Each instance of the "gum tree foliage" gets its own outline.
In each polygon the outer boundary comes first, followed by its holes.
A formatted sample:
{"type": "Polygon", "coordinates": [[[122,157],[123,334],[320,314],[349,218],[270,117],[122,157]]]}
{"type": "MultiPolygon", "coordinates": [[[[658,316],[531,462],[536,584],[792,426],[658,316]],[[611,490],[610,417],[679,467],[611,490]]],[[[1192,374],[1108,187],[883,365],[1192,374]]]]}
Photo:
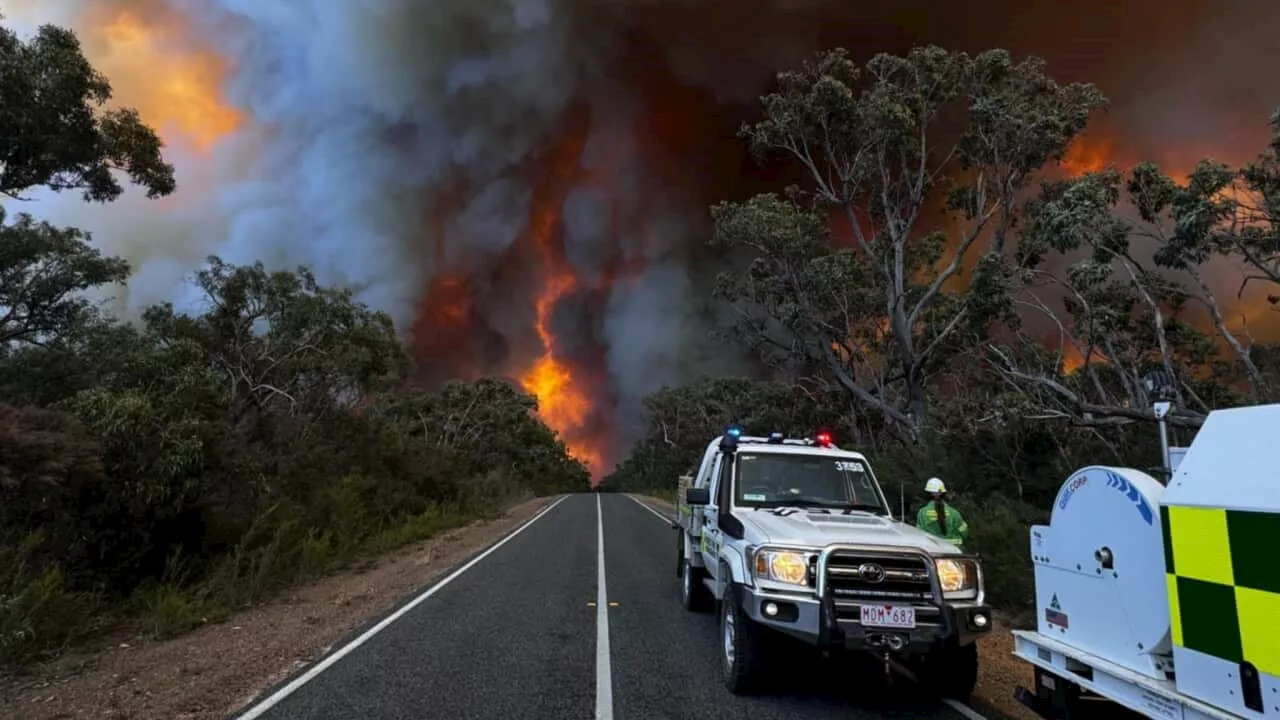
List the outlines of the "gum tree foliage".
{"type": "MultiPolygon", "coordinates": [[[[161,156],[162,142],[133,109],[102,109],[112,96],[110,83],[89,64],[73,31],[46,24],[28,41],[0,25],[0,194],[19,201],[29,189],[82,190],[85,200],[103,202],[116,199],[123,191],[116,170],[144,188],[149,198],[165,196],[176,190],[173,169],[161,156]]],[[[105,257],[89,244],[89,235],[75,228],[58,228],[21,213],[9,219],[0,208],[0,345],[7,353],[15,343],[52,342],[90,311],[90,304],[80,293],[91,287],[122,282],[130,274],[126,261],[105,257]]]]}
{"type": "MultiPolygon", "coordinates": [[[[992,366],[1033,416],[1089,425],[1112,425],[1151,419],[1152,396],[1143,380],[1154,372],[1170,380],[1173,424],[1196,428],[1211,409],[1243,402],[1269,402],[1275,399],[1274,351],[1254,340],[1246,317],[1215,289],[1212,275],[1234,272],[1242,279],[1238,296],[1251,289],[1275,306],[1280,279],[1273,273],[1279,246],[1275,211],[1278,205],[1277,139],[1256,161],[1240,169],[1209,160],[1201,161],[1184,181],[1173,180],[1152,163],[1142,163],[1126,174],[1111,170],[1044,185],[1041,195],[1028,204],[1029,221],[1018,251],[1032,267],[1046,254],[1084,256],[1057,273],[1031,269],[1020,306],[1052,322],[1061,340],[1059,346],[1084,360],[1078,369],[1064,374],[1061,353],[1046,352],[1025,335],[1017,345],[990,345],[992,366]],[[1063,297],[1061,304],[1051,301],[1054,293],[1063,297]]],[[[1280,132],[1280,117],[1273,119],[1273,128],[1280,132]]]]}
{"type": "Polygon", "coordinates": [[[518,476],[530,487],[541,489],[553,484],[584,491],[589,488],[590,474],[585,465],[569,456],[566,448],[553,431],[537,418],[537,400],[506,379],[484,378],[473,382],[451,381],[434,393],[419,389],[384,396],[375,408],[376,416],[392,424],[402,435],[434,452],[467,459],[467,470],[473,474],[497,471],[518,476]]]}
{"type": "Polygon", "coordinates": [[[1234,197],[1238,202],[1237,211],[1219,232],[1214,235],[1217,246],[1242,257],[1250,271],[1243,282],[1261,281],[1268,290],[1267,296],[1272,308],[1280,311],[1280,109],[1271,117],[1272,140],[1267,149],[1252,163],[1245,167],[1237,184],[1233,186],[1234,197]]]}
{"type": "Polygon", "coordinates": [[[90,288],[123,282],[129,275],[129,265],[121,258],[106,257],[88,243],[88,234],[74,228],[59,228],[20,213],[13,223],[7,223],[4,209],[0,208],[0,292],[0,346],[7,350],[17,345],[48,343],[65,334],[92,312],[92,303],[81,293],[90,288]]]}
{"type": "Polygon", "coordinates": [[[379,387],[379,381],[403,377],[408,362],[389,316],[355,301],[351,291],[321,286],[308,268],[270,272],[261,263],[237,267],[211,256],[206,267],[195,273],[195,285],[200,289],[205,311],[198,315],[176,313],[171,305],[159,305],[145,312],[145,321],[165,343],[190,341],[202,349],[234,402],[233,416],[237,422],[264,418],[271,412],[320,418],[341,408],[349,408],[379,387]]]}
{"type": "Polygon", "coordinates": [[[112,96],[111,83],[86,60],[77,37],[71,30],[45,24],[31,39],[25,41],[9,28],[0,27],[0,193],[16,200],[29,188],[41,186],[57,191],[80,190],[86,200],[102,202],[116,199],[124,190],[114,172],[120,171],[153,198],[167,195],[175,191],[174,168],[162,160],[160,139],[133,109],[102,109],[112,96]]]}
{"type": "Polygon", "coordinates": [[[747,269],[723,274],[718,290],[740,313],[737,335],[775,364],[814,373],[883,417],[902,437],[918,439],[929,418],[928,378],[976,334],[1010,315],[1009,291],[1012,275],[1008,250],[1018,219],[1018,200],[1042,165],[1059,157],[1104,98],[1091,84],[1060,85],[1045,74],[1041,59],[1016,61],[999,49],[975,56],[924,46],[902,57],[880,54],[859,67],[843,49],[824,52],[798,69],[779,73],[776,90],[762,99],[764,118],[741,131],[757,156],[781,155],[800,168],[803,181],[782,196],[766,195],[713,207],[717,243],[753,256],[747,269]],[[850,236],[850,248],[833,249],[827,223],[834,219],[850,236]]]}

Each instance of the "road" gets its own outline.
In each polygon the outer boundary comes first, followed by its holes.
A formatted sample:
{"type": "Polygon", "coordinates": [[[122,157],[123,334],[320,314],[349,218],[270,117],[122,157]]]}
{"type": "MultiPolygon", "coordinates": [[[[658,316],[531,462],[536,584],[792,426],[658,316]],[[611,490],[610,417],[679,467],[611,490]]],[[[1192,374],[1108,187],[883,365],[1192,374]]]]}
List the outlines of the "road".
{"type": "Polygon", "coordinates": [[[893,717],[964,720],[958,712],[937,703],[916,699],[905,680],[888,687],[874,667],[824,663],[798,647],[789,671],[768,694],[736,698],[718,680],[718,631],[715,615],[687,613],[679,604],[674,531],[660,513],[624,494],[569,495],[347,644],[339,647],[302,675],[272,689],[241,720],[422,720],[428,718],[526,720],[672,720],[695,719],[809,720],[893,717]]]}

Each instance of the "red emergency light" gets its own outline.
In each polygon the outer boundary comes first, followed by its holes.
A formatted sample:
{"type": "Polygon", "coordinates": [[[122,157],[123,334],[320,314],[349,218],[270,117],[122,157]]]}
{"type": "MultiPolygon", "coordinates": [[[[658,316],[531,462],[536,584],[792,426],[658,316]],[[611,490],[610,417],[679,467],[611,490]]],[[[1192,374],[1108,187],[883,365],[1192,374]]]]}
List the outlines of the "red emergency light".
{"type": "Polygon", "coordinates": [[[815,441],[818,446],[825,447],[832,445],[832,437],[829,431],[819,431],[815,437],[815,441]]]}

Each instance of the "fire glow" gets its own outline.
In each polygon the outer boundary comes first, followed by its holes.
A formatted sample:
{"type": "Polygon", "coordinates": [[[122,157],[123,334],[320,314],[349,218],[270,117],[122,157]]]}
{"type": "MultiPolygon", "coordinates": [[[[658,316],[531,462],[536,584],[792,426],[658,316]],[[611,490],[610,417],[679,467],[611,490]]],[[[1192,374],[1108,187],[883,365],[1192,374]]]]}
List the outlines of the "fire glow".
{"type": "Polygon", "coordinates": [[[561,233],[564,229],[560,210],[566,198],[579,179],[585,134],[571,133],[550,153],[544,181],[537,186],[531,205],[528,234],[536,250],[539,274],[543,279],[541,292],[535,301],[535,329],[541,352],[535,361],[519,378],[521,385],[538,400],[540,418],[561,436],[571,456],[585,464],[596,478],[604,472],[601,452],[583,439],[592,408],[590,396],[577,380],[571,368],[556,352],[556,339],[552,330],[553,314],[557,305],[564,297],[578,288],[578,283],[564,255],[561,233]]]}
{"type": "Polygon", "coordinates": [[[104,3],[89,6],[82,24],[89,29],[86,39],[87,51],[97,66],[111,80],[118,104],[136,108],[141,116],[170,140],[180,138],[206,154],[215,142],[241,128],[244,119],[240,112],[223,101],[221,89],[228,73],[227,63],[218,55],[196,49],[178,19],[166,13],[144,12],[125,3],[120,6],[104,3]]]}

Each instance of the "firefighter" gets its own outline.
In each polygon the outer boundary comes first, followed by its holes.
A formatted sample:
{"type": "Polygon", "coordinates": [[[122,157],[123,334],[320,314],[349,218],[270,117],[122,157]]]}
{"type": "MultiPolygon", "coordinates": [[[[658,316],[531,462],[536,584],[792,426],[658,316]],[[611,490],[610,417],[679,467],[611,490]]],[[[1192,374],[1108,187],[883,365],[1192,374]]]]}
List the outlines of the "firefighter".
{"type": "Polygon", "coordinates": [[[945,501],[946,487],[940,478],[935,477],[928,480],[925,486],[925,491],[931,498],[919,511],[917,517],[917,527],[956,545],[960,548],[968,538],[968,526],[959,511],[945,501]]]}

